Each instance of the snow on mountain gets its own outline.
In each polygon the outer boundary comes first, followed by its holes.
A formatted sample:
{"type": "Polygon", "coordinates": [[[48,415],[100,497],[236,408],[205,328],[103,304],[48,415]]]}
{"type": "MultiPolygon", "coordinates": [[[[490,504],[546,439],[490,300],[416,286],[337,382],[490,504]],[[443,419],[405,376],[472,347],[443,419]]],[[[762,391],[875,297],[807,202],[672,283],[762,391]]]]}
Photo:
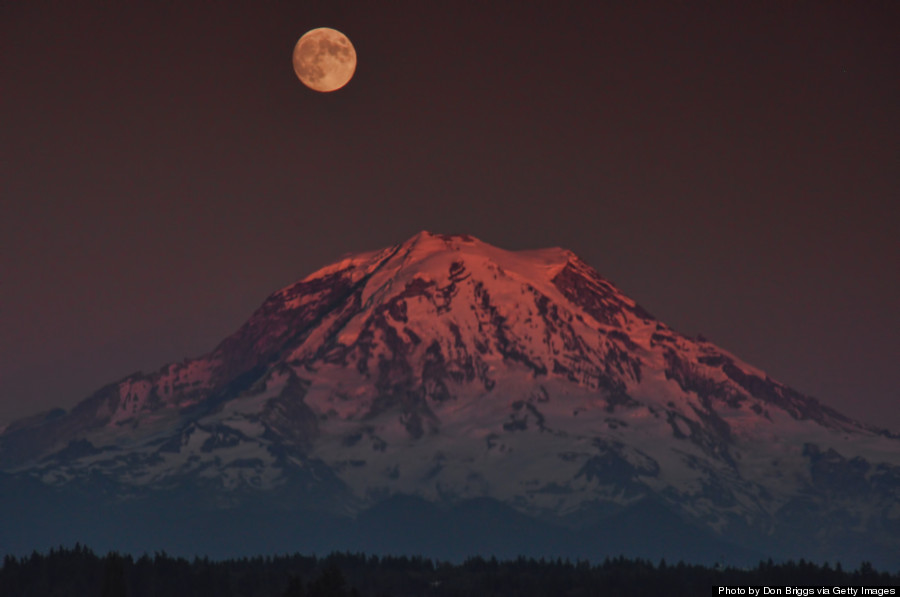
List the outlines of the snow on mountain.
{"type": "Polygon", "coordinates": [[[578,527],[650,499],[725,537],[771,537],[792,529],[794,540],[814,527],[822,543],[855,531],[895,554],[900,552],[900,440],[897,435],[863,425],[769,378],[765,373],[708,342],[683,336],[654,318],[571,252],[560,248],[511,253],[469,236],[423,233],[387,249],[348,256],[271,295],[241,328],[207,355],[107,385],[67,413],[56,412],[11,424],[0,437],[0,470],[55,486],[92,486],[100,477],[118,497],[175,486],[188,480],[213,486],[223,504],[300,484],[308,496],[325,486],[313,507],[352,517],[392,496],[409,495],[444,504],[488,497],[534,518],[578,527]],[[800,525],[803,517],[819,518],[820,524],[800,525]]]}

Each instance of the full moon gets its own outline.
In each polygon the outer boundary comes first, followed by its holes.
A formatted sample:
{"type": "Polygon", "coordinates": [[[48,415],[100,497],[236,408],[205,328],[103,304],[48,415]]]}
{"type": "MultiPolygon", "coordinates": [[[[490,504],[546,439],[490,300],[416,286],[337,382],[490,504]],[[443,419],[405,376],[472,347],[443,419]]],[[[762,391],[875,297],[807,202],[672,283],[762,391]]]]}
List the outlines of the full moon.
{"type": "Polygon", "coordinates": [[[319,92],[330,92],[341,88],[347,84],[354,74],[357,62],[355,48],[344,34],[331,28],[318,28],[305,33],[295,45],[293,53],[293,65],[296,76],[308,87],[319,92]]]}

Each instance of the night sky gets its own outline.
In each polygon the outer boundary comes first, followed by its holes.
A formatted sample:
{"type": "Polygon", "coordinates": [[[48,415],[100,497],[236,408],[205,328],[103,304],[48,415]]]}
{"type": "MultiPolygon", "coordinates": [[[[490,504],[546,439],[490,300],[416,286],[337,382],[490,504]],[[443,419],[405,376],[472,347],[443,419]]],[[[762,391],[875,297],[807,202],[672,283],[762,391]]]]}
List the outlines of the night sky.
{"type": "Polygon", "coordinates": [[[34,2],[0,2],[0,424],[55,406],[69,407],[101,386],[131,373],[206,352],[239,326],[269,294],[349,252],[387,247],[419,232],[469,233],[507,250],[559,246],[571,249],[659,318],[685,334],[701,334],[776,378],[864,422],[900,429],[900,317],[898,311],[900,156],[900,6],[898,2],[370,2],[34,2]],[[298,82],[291,65],[292,46],[305,31],[323,25],[347,33],[360,57],[356,75],[345,88],[329,94],[315,93],[298,82]]]}

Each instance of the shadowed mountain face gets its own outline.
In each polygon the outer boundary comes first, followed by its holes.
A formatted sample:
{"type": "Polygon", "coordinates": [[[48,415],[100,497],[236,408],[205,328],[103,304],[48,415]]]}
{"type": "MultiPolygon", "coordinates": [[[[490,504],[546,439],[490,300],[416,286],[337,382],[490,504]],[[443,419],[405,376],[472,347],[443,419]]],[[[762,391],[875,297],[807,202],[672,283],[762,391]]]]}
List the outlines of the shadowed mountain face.
{"type": "Polygon", "coordinates": [[[13,423],[0,437],[0,510],[17,514],[0,525],[0,550],[24,550],[94,537],[103,546],[218,554],[356,548],[390,551],[417,550],[439,557],[517,550],[523,554],[598,557],[621,552],[652,557],[749,560],[764,556],[897,563],[900,553],[900,437],[862,425],[781,384],[711,343],[682,336],[651,316],[571,252],[560,249],[507,252],[470,237],[421,233],[401,244],[381,251],[349,256],[272,295],[241,328],[207,355],[108,384],[67,413],[59,411],[13,423]]]}

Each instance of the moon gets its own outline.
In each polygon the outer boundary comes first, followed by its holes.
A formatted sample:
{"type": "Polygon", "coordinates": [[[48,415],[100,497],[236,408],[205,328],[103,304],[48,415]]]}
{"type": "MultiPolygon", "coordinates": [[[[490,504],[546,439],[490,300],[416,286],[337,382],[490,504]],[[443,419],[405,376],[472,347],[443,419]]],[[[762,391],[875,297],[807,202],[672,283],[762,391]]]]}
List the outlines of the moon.
{"type": "Polygon", "coordinates": [[[331,92],[344,87],[354,75],[357,61],[355,49],[349,39],[342,33],[334,29],[323,27],[308,31],[297,42],[293,51],[293,67],[298,78],[309,88],[321,92],[331,92]]]}

